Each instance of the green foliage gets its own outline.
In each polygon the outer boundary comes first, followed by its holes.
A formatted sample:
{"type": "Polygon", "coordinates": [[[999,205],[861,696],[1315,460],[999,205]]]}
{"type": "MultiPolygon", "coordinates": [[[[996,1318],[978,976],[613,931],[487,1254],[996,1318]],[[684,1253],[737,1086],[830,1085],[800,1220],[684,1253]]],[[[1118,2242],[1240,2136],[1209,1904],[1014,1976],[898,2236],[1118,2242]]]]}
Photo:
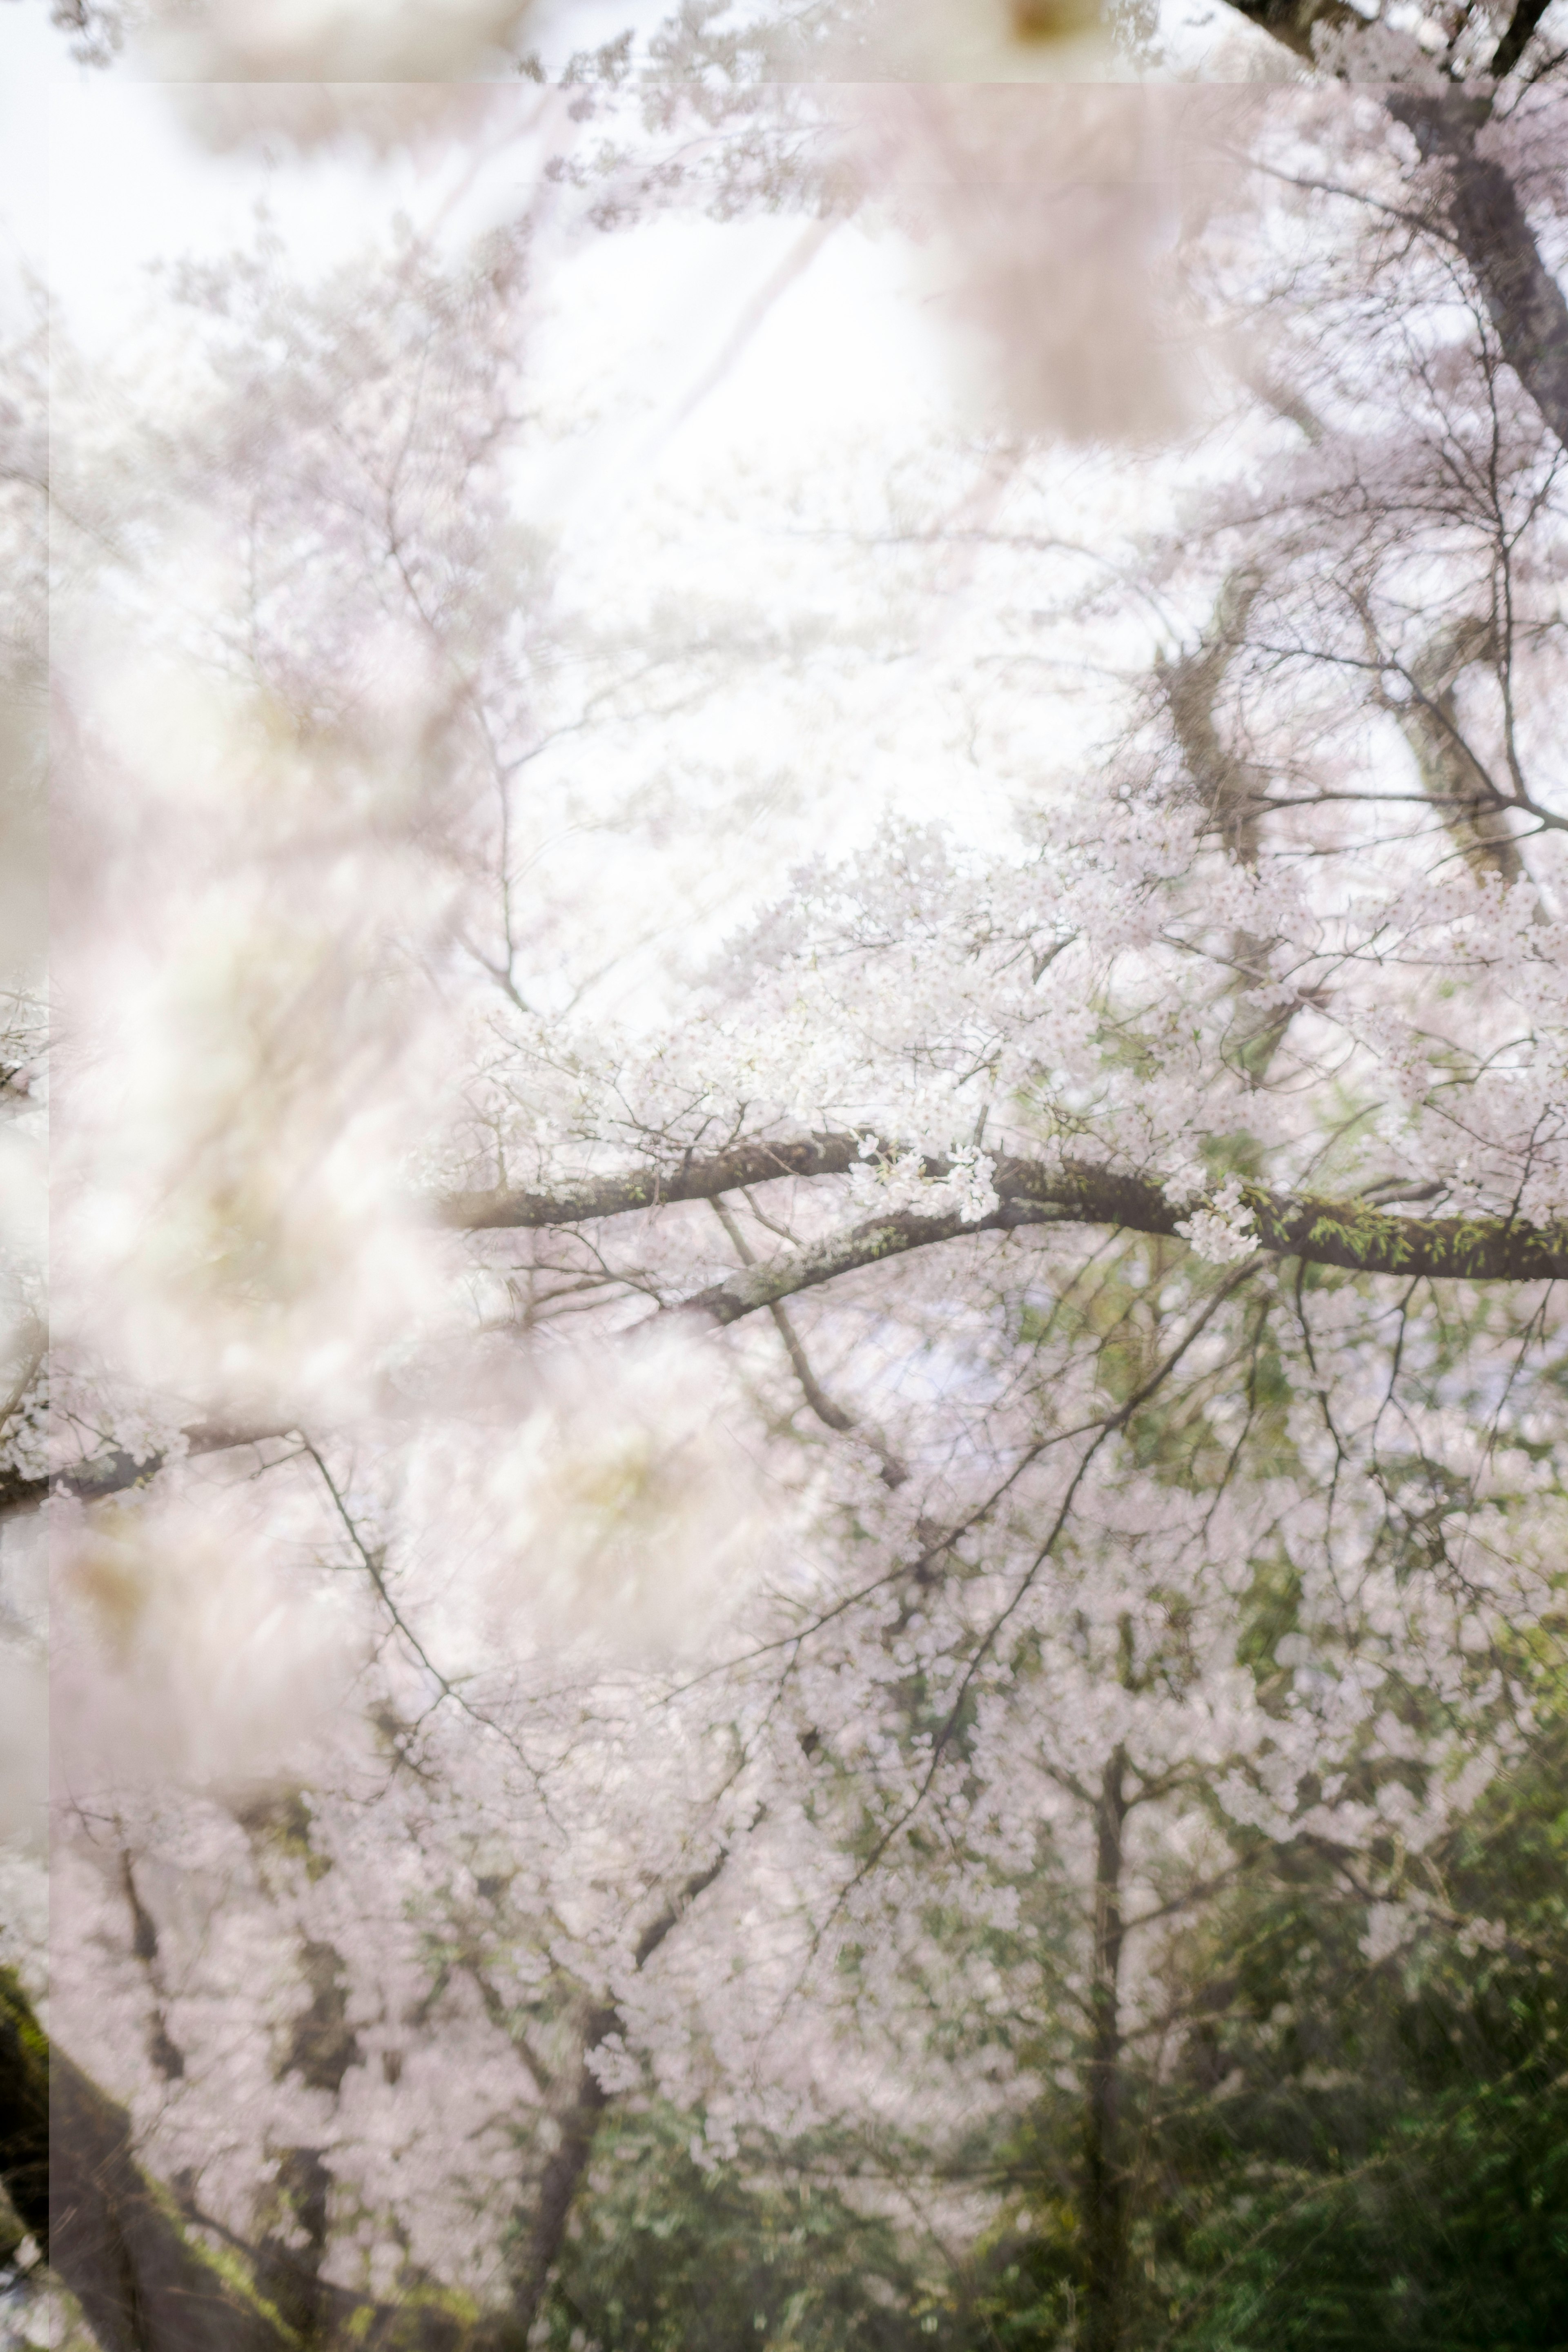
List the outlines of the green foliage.
{"type": "Polygon", "coordinates": [[[1568,2343],[1568,2100],[1533,2021],[1518,2000],[1510,2003],[1518,2039],[1535,2043],[1516,2066],[1501,2066],[1495,2080],[1455,2081],[1433,2090],[1414,2059],[1403,2081],[1386,2081],[1338,2118],[1318,2102],[1282,2102],[1274,2119],[1257,2112],[1239,2122],[1206,2214],[1184,2232],[1185,2293],[1173,2297],[1169,2342],[1215,2352],[1294,2352],[1294,2347],[1416,2346],[1459,2352],[1510,2347],[1539,2352],[1568,2343]],[[1370,2147],[1360,2162],[1348,2162],[1338,2126],[1347,2119],[1370,2147]],[[1289,2162],[1289,2144],[1304,2123],[1313,2141],[1308,2163],[1289,2162]]]}
{"type": "Polygon", "coordinates": [[[48,2239],[49,2126],[49,2053],[31,2002],[16,1970],[0,1968],[0,2168],[5,2183],[7,2210],[14,2212],[23,2232],[30,2232],[45,2246],[48,2239]]]}
{"type": "MultiPolygon", "coordinates": [[[[1544,1674],[1536,1682],[1543,1722],[1527,1764],[1494,1788],[1433,1860],[1424,1925],[1375,1965],[1366,1955],[1367,1910],[1326,1850],[1268,1846],[1175,1950],[1168,1991],[1187,2021],[1174,2074],[1129,2049],[1122,2079],[1131,2252],[1120,2342],[1127,2352],[1563,2352],[1568,2346],[1568,1713],[1544,1674]]],[[[948,2273],[942,2340],[969,2352],[1070,2352],[1082,2339],[1085,2270],[1078,2171],[1079,2096],[1053,2086],[1000,2142],[966,2147],[963,2161],[999,2191],[994,2222],[948,2273]]],[[[1260,1573],[1252,1605],[1259,1620],[1289,1621],[1296,1596],[1284,1569],[1260,1573]]]]}
{"type": "Polygon", "coordinates": [[[692,2120],[667,2109],[621,2118],[605,2130],[595,2160],[594,2186],[563,2259],[547,2305],[548,2344],[554,2352],[935,2352],[956,2342],[938,2295],[924,2283],[889,2222],[858,2210],[824,2158],[811,2168],[747,2175],[737,2164],[700,2167],[691,2156],[692,2120]]]}
{"type": "Polygon", "coordinates": [[[1455,1838],[1445,1860],[1444,1908],[1408,1948],[1373,1968],[1360,1948],[1361,1908],[1337,1889],[1329,1860],[1304,1861],[1292,1883],[1241,1893],[1208,1931],[1214,2013],[1189,2042],[1179,2096],[1161,2132],[1162,2189],[1141,2224],[1145,2274],[1158,2286],[1165,2319],[1142,2341],[1197,2352],[1372,2352],[1405,2346],[1426,2352],[1556,2352],[1568,2339],[1568,1730],[1559,1719],[1513,1783],[1500,1785],[1455,1838]],[[1495,1953],[1448,1922],[1468,1916],[1494,1923],[1495,1953]]]}

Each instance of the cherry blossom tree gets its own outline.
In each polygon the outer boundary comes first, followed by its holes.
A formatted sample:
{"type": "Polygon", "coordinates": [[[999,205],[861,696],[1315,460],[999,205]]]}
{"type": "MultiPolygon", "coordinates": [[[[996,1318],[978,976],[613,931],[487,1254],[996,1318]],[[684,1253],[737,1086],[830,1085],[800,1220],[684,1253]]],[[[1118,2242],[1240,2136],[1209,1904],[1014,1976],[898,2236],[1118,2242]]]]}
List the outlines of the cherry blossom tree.
{"type": "MultiPolygon", "coordinates": [[[[1558,703],[1567,341],[1551,16],[1373,22],[1341,8],[1239,11],[1282,79],[1192,91],[849,84],[889,26],[808,11],[738,30],[715,8],[496,92],[438,83],[511,23],[454,11],[409,113],[377,100],[371,142],[529,162],[527,201],[468,246],[401,223],[341,269],[303,273],[280,235],[174,280],[150,401],[54,336],[50,469],[37,454],[39,328],[24,324],[6,363],[7,695],[26,827],[45,627],[56,698],[49,1286],[25,1226],[41,1129],[35,972],[14,984],[5,1569],[21,1691],[53,1601],[52,1934],[43,1948],[36,1804],[17,1797],[0,2146],[16,2224],[73,2298],[26,2321],[117,2347],[538,2342],[614,2116],[679,2113],[700,2168],[843,2137],[898,2151],[889,2199],[934,2183],[965,2243],[992,2218],[962,2158],[973,2124],[1070,2116],[1055,2159],[1075,2228],[1058,2336],[1100,2352],[1142,2341],[1138,2154],[1214,2011],[1188,1956],[1224,1897],[1311,1864],[1372,1969],[1445,1932],[1500,1950],[1514,1931],[1455,1904],[1447,1856],[1488,1788],[1537,1745],[1561,1638],[1564,955],[1558,703]],[[537,404],[532,341],[596,225],[690,198],[878,211],[921,240],[935,303],[997,394],[868,481],[864,454],[773,483],[658,593],[619,585],[530,519],[530,468],[574,423],[537,404]],[[1128,298],[1113,348],[1079,361],[1090,268],[1128,298]],[[976,181],[1024,191],[1003,227],[976,181]],[[57,584],[37,587],[46,499],[57,584]]],[[[264,83],[260,20],[218,7],[191,32],[264,83]]],[[[1034,16],[1001,33],[1022,74],[1055,56],[1034,16]]],[[[668,550],[711,527],[671,499],[645,527],[668,550]]],[[[363,35],[300,23],[315,72],[363,35]]]]}

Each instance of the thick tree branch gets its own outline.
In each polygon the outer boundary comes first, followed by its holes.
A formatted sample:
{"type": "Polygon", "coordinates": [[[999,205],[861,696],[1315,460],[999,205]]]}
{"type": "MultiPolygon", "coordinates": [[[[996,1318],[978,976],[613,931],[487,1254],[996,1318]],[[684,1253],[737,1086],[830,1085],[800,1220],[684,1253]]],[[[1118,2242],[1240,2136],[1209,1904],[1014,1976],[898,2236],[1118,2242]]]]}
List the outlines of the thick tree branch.
{"type": "MultiPolygon", "coordinates": [[[[1149,1179],[1075,1164],[1054,1168],[1019,1158],[1004,1158],[992,1175],[999,1204],[989,1215],[967,1222],[956,1212],[900,1209],[848,1226],[801,1250],[735,1271],[683,1304],[723,1325],[861,1266],[972,1234],[1046,1223],[1088,1224],[1172,1238],[1190,1213],[1149,1179]]],[[[1363,1200],[1281,1194],[1258,1185],[1243,1185],[1240,1197],[1259,1249],[1352,1272],[1508,1282],[1550,1279],[1568,1274],[1568,1228],[1537,1228],[1502,1216],[1424,1217],[1394,1214],[1363,1200]]],[[[465,1195],[473,1228],[541,1227],[623,1213],[633,1192],[637,1202],[672,1195],[651,1175],[570,1189],[554,1201],[544,1195],[465,1195]]],[[[738,1154],[681,1167],[682,1198],[712,1198],[726,1184],[738,1154]]],[[[823,1174],[853,1165],[859,1139],[846,1136],[813,1139],[808,1148],[823,1174]]],[[[933,1157],[923,1163],[927,1177],[938,1182],[951,1172],[950,1162],[933,1157]]],[[[443,1223],[460,1222],[450,1202],[442,1205],[443,1223]]]]}
{"type": "MultiPolygon", "coordinates": [[[[1018,1157],[998,1160],[992,1179],[999,1204],[988,1216],[968,1221],[956,1212],[891,1211],[836,1232],[801,1250],[736,1270],[679,1306],[727,1325],[858,1268],[970,1235],[1047,1224],[1081,1224],[1173,1238],[1192,1207],[1171,1202],[1156,1181],[1080,1165],[1050,1168],[1018,1157]]],[[[1263,1251],[1356,1273],[1509,1283],[1553,1279],[1568,1274],[1568,1227],[1540,1228],[1504,1216],[1422,1217],[1397,1215],[1363,1200],[1284,1194],[1249,1184],[1240,1190],[1257,1244],[1263,1251]]],[[[675,1168],[582,1181],[557,1193],[473,1192],[446,1198],[436,1206],[437,1221],[449,1228],[477,1231],[560,1228],[638,1211],[666,1202],[714,1200],[730,1189],[774,1178],[842,1175],[860,1159],[860,1138],[833,1133],[799,1141],[745,1145],[700,1161],[689,1155],[675,1168]]],[[[139,1459],[113,1450],[50,1478],[14,1476],[0,1482],[0,1517],[39,1504],[52,1491],[92,1501],[148,1481],[163,1465],[163,1456],[139,1459]]],[[[289,1436],[288,1428],[246,1431],[197,1423],[185,1433],[192,1455],[289,1436]]],[[[927,1179],[938,1183],[952,1172],[950,1161],[933,1156],[922,1163],[927,1179]]]]}
{"type": "Polygon", "coordinates": [[[617,1177],[586,1178],[562,1192],[541,1193],[510,1191],[450,1195],[438,1205],[438,1222],[461,1230],[556,1226],[641,1210],[669,1202],[715,1199],[727,1192],[786,1176],[811,1177],[847,1172],[860,1154],[859,1137],[834,1134],[785,1141],[752,1141],[699,1160],[691,1151],[672,1164],[617,1177]]]}
{"type": "Polygon", "coordinates": [[[906,1210],[874,1218],[844,1229],[806,1248],[734,1273],[680,1304],[685,1311],[703,1314],[726,1326],[758,1309],[867,1265],[964,1235],[1062,1220],[1060,1211],[1031,1202],[1007,1202],[987,1217],[965,1223],[956,1213],[922,1214],[906,1210]]]}

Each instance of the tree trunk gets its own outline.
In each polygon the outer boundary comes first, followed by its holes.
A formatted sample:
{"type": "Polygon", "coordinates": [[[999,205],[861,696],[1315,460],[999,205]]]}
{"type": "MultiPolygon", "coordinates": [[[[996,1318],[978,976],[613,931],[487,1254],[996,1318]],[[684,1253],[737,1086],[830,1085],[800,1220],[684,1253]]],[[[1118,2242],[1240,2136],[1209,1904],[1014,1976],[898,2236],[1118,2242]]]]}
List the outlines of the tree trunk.
{"type": "Polygon", "coordinates": [[[1521,854],[1511,835],[1500,793],[1466,743],[1459,724],[1456,690],[1465,669],[1473,665],[1497,666],[1497,633],[1490,622],[1470,620],[1440,631],[1409,669],[1416,698],[1393,706],[1393,712],[1412,750],[1422,783],[1457,849],[1479,880],[1495,876],[1510,887],[1526,875],[1521,854]]]}
{"type": "Polygon", "coordinates": [[[610,2100],[589,2063],[589,2055],[617,2025],[618,2014],[612,2005],[593,2011],[584,2029],[584,2053],[567,2104],[556,2117],[561,2137],[544,2168],[522,2258],[513,2276],[509,2341],[524,2344],[541,2305],[548,2281],[563,2245],[572,2205],[589,2162],[598,2126],[610,2100]]]}
{"type": "Polygon", "coordinates": [[[1084,2227],[1086,2270],[1085,2352],[1121,2352],[1125,2321],[1126,2242],[1125,2177],[1121,2157],[1121,2096],[1120,1978],[1124,1932],[1121,1904],[1122,1839],[1128,1808],[1125,1792],[1126,1757],[1119,1747],[1107,1767],[1097,1808],[1093,1970],[1090,2000],[1090,2051],[1085,2118],[1084,2227]]]}
{"type": "MultiPolygon", "coordinates": [[[[1543,261],[1510,176],[1502,163],[1477,152],[1476,136],[1490,117],[1491,101],[1456,85],[1435,96],[1395,85],[1384,100],[1391,117],[1411,131],[1425,159],[1446,159],[1453,174],[1449,213],[1451,231],[1479,286],[1507,360],[1560,445],[1568,450],[1568,300],[1543,261]]],[[[1340,0],[1229,0],[1236,12],[1310,63],[1316,58],[1318,36],[1327,32],[1358,36],[1369,20],[1340,0]]],[[[1500,80],[1516,66],[1545,9],[1534,0],[1522,0],[1490,59],[1489,73],[1500,80]]]]}
{"type": "Polygon", "coordinates": [[[1389,114],[1412,132],[1424,159],[1446,162],[1450,174],[1449,226],[1481,293],[1505,358],[1562,447],[1568,450],[1568,300],[1542,258],[1511,178],[1503,163],[1477,151],[1477,137],[1489,118],[1489,103],[1456,88],[1436,98],[1396,88],[1385,100],[1389,114]]]}
{"type": "Polygon", "coordinates": [[[0,1970],[0,2169],[18,2218],[34,2236],[57,2275],[74,2294],[103,2352],[290,2352],[288,2336],[271,2313],[247,2294],[187,2240],[168,2198],[142,2172],[133,2157],[129,2116],[60,2052],[50,2049],[17,1979],[0,1970]]]}
{"type": "MultiPolygon", "coordinates": [[[[590,2063],[594,2050],[621,2025],[619,2011],[612,2001],[594,2007],[584,2021],[581,2061],[567,2103],[556,2114],[561,2137],[544,2168],[522,2257],[513,2273],[510,2309],[497,2343],[497,2352],[509,2352],[525,2343],[564,2241],[572,2206],[589,2164],[598,2127],[610,2098],[590,2063]]],[[[633,1967],[639,1971],[670,1934],[689,1906],[721,1874],[730,1853],[726,1845],[709,1864],[690,1876],[643,1932],[634,1951],[633,1967]]]]}

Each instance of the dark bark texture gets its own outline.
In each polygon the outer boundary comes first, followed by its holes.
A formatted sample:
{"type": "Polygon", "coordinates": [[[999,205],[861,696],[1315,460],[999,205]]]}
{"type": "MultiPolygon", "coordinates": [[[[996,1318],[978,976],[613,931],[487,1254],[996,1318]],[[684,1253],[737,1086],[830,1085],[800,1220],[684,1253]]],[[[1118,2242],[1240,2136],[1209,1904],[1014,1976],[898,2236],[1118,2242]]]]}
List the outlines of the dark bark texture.
{"type": "MultiPolygon", "coordinates": [[[[555,2111],[559,2139],[545,2166],[512,2281],[510,2312],[496,2341],[496,2352],[521,2352],[538,2313],[565,2241],[572,2209],[590,2164],[596,2133],[611,2101],[592,2063],[593,2053],[621,2024],[620,2012],[612,2001],[596,2004],[586,2016],[582,2029],[581,2055],[565,2099],[555,2111]]],[[[728,1858],[728,1848],[721,1848],[712,1862],[691,1875],[643,1930],[633,1953],[634,1967],[640,1970],[666,1940],[694,1901],[718,1878],[728,1858]]]]}
{"type": "Polygon", "coordinates": [[[1389,114],[1410,131],[1424,160],[1444,167],[1448,226],[1483,299],[1504,356],[1560,445],[1568,451],[1568,299],[1542,257],[1513,180],[1503,163],[1478,144],[1490,118],[1490,101],[1458,88],[1436,96],[1395,89],[1385,100],[1389,114]]]}
{"type": "Polygon", "coordinates": [[[1093,1972],[1090,1995],[1090,2044],[1085,2114],[1084,2231],[1086,2266],[1084,2352],[1121,2352],[1125,2330],[1127,2228],[1126,2180],[1121,2145],[1121,2036],[1120,1979],[1124,1935],[1121,1896],[1123,1832],[1128,1808],[1125,1796],[1126,1758],[1119,1748],[1106,1769],[1096,1811],[1096,1858],[1093,1972]]]}
{"type": "MultiPolygon", "coordinates": [[[[1149,1177],[1085,1165],[1051,1166],[1005,1156],[995,1164],[993,1181],[999,1206],[980,1219],[966,1222],[958,1213],[904,1210],[870,1219],[795,1252],[744,1268],[684,1303],[723,1324],[858,1266],[965,1235],[1049,1223],[1081,1223],[1173,1237],[1188,1212],[1149,1177]]],[[[1443,1217],[1394,1214],[1360,1201],[1280,1193],[1247,1183],[1241,1195],[1261,1249],[1348,1271],[1490,1281],[1549,1280],[1568,1273],[1568,1228],[1538,1228],[1497,1215],[1443,1217]]],[[[444,1204],[444,1220],[456,1225],[466,1215],[474,1229],[563,1227],[663,1200],[710,1199],[743,1181],[733,1172],[740,1160],[779,1159],[778,1173],[836,1175],[855,1164],[858,1139],[832,1136],[680,1163],[679,1192],[655,1175],[565,1188],[558,1194],[471,1194],[444,1204]],[[634,1203],[625,1196],[635,1182],[643,1197],[634,1203]]],[[[951,1162],[932,1157],[923,1166],[932,1181],[951,1174],[951,1162]]]]}

